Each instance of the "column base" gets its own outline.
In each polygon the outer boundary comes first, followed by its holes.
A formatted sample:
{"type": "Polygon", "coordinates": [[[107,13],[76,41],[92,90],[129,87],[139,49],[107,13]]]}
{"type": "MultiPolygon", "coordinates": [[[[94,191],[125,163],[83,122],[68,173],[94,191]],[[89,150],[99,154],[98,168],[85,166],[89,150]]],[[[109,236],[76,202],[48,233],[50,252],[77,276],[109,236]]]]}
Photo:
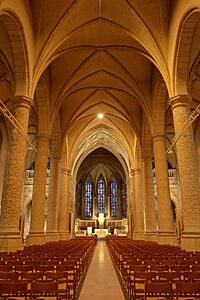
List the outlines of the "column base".
{"type": "Polygon", "coordinates": [[[144,239],[148,241],[157,242],[158,238],[158,236],[157,232],[149,231],[150,232],[145,232],[144,237],[144,239]]]}
{"type": "Polygon", "coordinates": [[[71,232],[73,233],[69,233],[69,239],[73,239],[77,237],[76,236],[75,232],[71,232]]]}
{"type": "Polygon", "coordinates": [[[200,233],[183,233],[181,237],[181,248],[185,250],[194,251],[200,251],[200,233]]]}
{"type": "Polygon", "coordinates": [[[58,241],[59,240],[58,236],[58,232],[46,232],[46,242],[54,241],[58,241]]]}
{"type": "Polygon", "coordinates": [[[127,237],[131,239],[133,238],[133,232],[129,231],[128,230],[127,237]]]}
{"type": "Polygon", "coordinates": [[[158,235],[157,242],[160,244],[165,244],[178,245],[177,239],[177,235],[176,237],[175,233],[171,232],[159,232],[158,235]]]}
{"type": "Polygon", "coordinates": [[[13,252],[18,250],[22,250],[24,246],[23,241],[21,236],[13,234],[6,234],[0,233],[0,251],[3,252],[13,252]]]}
{"type": "Polygon", "coordinates": [[[35,245],[40,245],[45,244],[46,240],[46,238],[44,232],[39,232],[37,233],[30,233],[27,237],[25,243],[26,246],[35,245]]]}
{"type": "Polygon", "coordinates": [[[59,233],[58,234],[58,239],[61,240],[69,240],[70,239],[69,232],[61,232],[59,233]]]}
{"type": "Polygon", "coordinates": [[[133,239],[138,240],[144,240],[144,232],[133,232],[133,239]]]}

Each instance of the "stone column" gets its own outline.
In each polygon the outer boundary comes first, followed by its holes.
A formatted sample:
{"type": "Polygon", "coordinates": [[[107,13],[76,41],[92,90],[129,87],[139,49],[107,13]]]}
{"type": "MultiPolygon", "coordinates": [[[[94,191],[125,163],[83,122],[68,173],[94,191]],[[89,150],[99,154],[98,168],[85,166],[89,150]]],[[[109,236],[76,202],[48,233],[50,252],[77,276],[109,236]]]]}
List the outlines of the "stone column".
{"type": "Polygon", "coordinates": [[[127,213],[127,217],[128,221],[127,219],[128,226],[128,230],[127,237],[133,239],[134,233],[133,234],[134,228],[134,220],[133,216],[134,214],[133,209],[131,210],[128,209],[127,213]]]}
{"type": "Polygon", "coordinates": [[[145,239],[153,241],[157,241],[156,220],[155,202],[154,195],[153,183],[152,164],[152,158],[150,157],[145,157],[143,160],[144,183],[144,196],[145,216],[145,239]]]}
{"type": "Polygon", "coordinates": [[[165,139],[163,135],[155,135],[153,138],[153,143],[155,163],[155,167],[156,183],[157,190],[158,212],[158,241],[162,243],[171,243],[171,244],[175,243],[176,238],[175,237],[173,219],[173,215],[171,205],[169,186],[168,171],[165,144],[165,139]]]}
{"type": "Polygon", "coordinates": [[[76,210],[76,202],[74,201],[75,197],[75,193],[76,181],[72,181],[71,170],[68,170],[68,186],[67,184],[68,190],[68,201],[69,213],[71,214],[71,218],[68,218],[68,228],[71,228],[71,231],[69,232],[70,238],[75,238],[75,228],[76,210]],[[71,220],[71,226],[69,223],[71,220]],[[72,189],[73,186],[73,191],[72,189]]]}
{"type": "Polygon", "coordinates": [[[49,143],[49,136],[44,134],[39,134],[37,141],[37,152],[35,165],[34,178],[33,193],[32,200],[31,221],[30,232],[28,236],[26,241],[26,245],[41,244],[45,243],[44,225],[45,223],[45,203],[46,197],[45,199],[46,192],[47,170],[48,155],[49,143]]]}
{"type": "Polygon", "coordinates": [[[144,217],[143,192],[143,186],[142,173],[142,169],[140,165],[139,167],[132,169],[132,173],[134,182],[134,227],[133,238],[136,239],[144,239],[144,217]]]}
{"type": "Polygon", "coordinates": [[[176,138],[183,132],[185,133],[177,140],[176,145],[177,154],[178,160],[178,166],[180,178],[180,186],[182,207],[182,211],[183,231],[181,239],[181,244],[182,248],[190,250],[200,250],[200,191],[198,179],[198,174],[196,162],[196,156],[194,142],[193,129],[191,125],[184,128],[184,124],[190,115],[189,96],[187,95],[182,95],[174,97],[170,100],[170,104],[172,108],[173,114],[175,133],[176,138]]]}
{"type": "Polygon", "coordinates": [[[68,217],[69,219],[69,214],[68,189],[68,181],[69,173],[68,175],[69,170],[66,169],[68,168],[61,168],[61,176],[60,195],[59,205],[58,216],[58,228],[59,240],[65,240],[69,239],[69,226],[68,221],[69,223],[68,217]]]}
{"type": "Polygon", "coordinates": [[[20,133],[14,126],[11,126],[10,134],[9,139],[9,147],[7,155],[7,161],[2,201],[1,209],[0,228],[0,247],[2,251],[14,251],[22,247],[22,238],[20,230],[20,226],[21,212],[23,192],[24,182],[24,166],[26,150],[26,140],[22,133],[27,136],[27,131],[28,125],[30,108],[32,104],[32,99],[22,96],[15,96],[13,100],[13,113],[15,118],[19,123],[21,127],[20,133]]]}
{"type": "Polygon", "coordinates": [[[60,160],[55,158],[51,158],[50,163],[50,180],[49,191],[47,207],[48,207],[47,216],[47,226],[46,239],[47,241],[58,240],[58,206],[59,178],[60,160]]]}
{"type": "Polygon", "coordinates": [[[0,201],[1,203],[3,192],[4,180],[5,168],[6,170],[7,153],[8,142],[5,128],[0,123],[0,128],[2,132],[2,136],[3,136],[1,140],[0,141],[0,146],[1,150],[0,155],[0,179],[1,177],[0,184],[0,201]]]}
{"type": "Polygon", "coordinates": [[[133,202],[134,198],[133,193],[133,179],[131,175],[127,180],[126,182],[127,192],[127,216],[128,228],[128,232],[127,236],[130,238],[134,237],[133,236],[133,202]]]}

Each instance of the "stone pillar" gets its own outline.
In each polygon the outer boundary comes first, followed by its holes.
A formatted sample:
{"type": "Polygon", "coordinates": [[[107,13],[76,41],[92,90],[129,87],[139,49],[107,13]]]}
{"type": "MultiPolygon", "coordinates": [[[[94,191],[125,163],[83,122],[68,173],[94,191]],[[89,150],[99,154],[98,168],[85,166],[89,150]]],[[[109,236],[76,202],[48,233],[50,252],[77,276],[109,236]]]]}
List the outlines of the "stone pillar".
{"type": "Polygon", "coordinates": [[[58,216],[58,228],[59,240],[65,240],[69,239],[69,223],[68,225],[69,219],[68,221],[69,215],[69,209],[68,204],[69,206],[68,197],[68,176],[69,178],[68,172],[70,171],[65,168],[61,168],[61,176],[60,195],[59,205],[58,216]]]}
{"type": "Polygon", "coordinates": [[[133,217],[133,202],[134,198],[133,193],[133,180],[131,175],[127,180],[126,182],[127,194],[127,218],[128,228],[128,232],[127,236],[130,238],[134,237],[133,236],[133,227],[134,229],[133,222],[134,222],[133,217]]]}
{"type": "Polygon", "coordinates": [[[138,167],[133,169],[132,168],[132,172],[134,183],[134,227],[133,238],[136,239],[144,239],[144,217],[143,190],[142,170],[141,166],[138,167]]]}
{"type": "Polygon", "coordinates": [[[156,184],[157,190],[158,212],[158,242],[165,243],[169,243],[174,244],[176,241],[175,233],[174,232],[173,215],[171,205],[169,186],[168,171],[165,144],[165,139],[163,135],[155,135],[153,138],[154,157],[155,161],[155,166],[156,184]]]}
{"type": "Polygon", "coordinates": [[[1,177],[0,184],[0,202],[1,204],[3,194],[4,178],[5,171],[6,167],[7,155],[7,151],[8,143],[6,131],[4,127],[0,122],[0,128],[2,132],[2,136],[3,136],[0,142],[0,149],[1,147],[0,156],[0,179],[1,177]]]}
{"type": "Polygon", "coordinates": [[[41,244],[45,243],[44,225],[45,223],[45,203],[46,197],[45,199],[46,192],[47,170],[48,155],[49,143],[49,136],[44,134],[39,134],[37,141],[37,151],[35,167],[34,176],[33,194],[32,199],[31,221],[30,232],[28,236],[26,241],[26,245],[41,244]]]}
{"type": "Polygon", "coordinates": [[[74,201],[75,197],[75,192],[76,182],[74,181],[72,181],[71,172],[71,170],[68,170],[68,186],[67,184],[68,190],[68,206],[70,215],[68,219],[68,228],[71,228],[71,232],[69,229],[69,232],[70,238],[75,238],[75,229],[76,211],[76,201],[74,201]],[[71,189],[73,185],[73,190],[71,190],[71,189]]]}
{"type": "Polygon", "coordinates": [[[134,233],[133,234],[134,226],[133,221],[134,223],[133,217],[133,213],[134,215],[133,209],[131,210],[128,209],[127,212],[127,218],[128,228],[127,237],[133,239],[134,233]]]}
{"type": "Polygon", "coordinates": [[[53,158],[51,158],[50,165],[50,180],[49,191],[47,207],[48,207],[47,216],[47,225],[46,240],[49,241],[58,240],[58,206],[59,178],[60,160],[53,158]]]}
{"type": "Polygon", "coordinates": [[[200,191],[198,179],[198,173],[196,163],[196,156],[194,142],[193,129],[191,125],[185,128],[184,124],[190,115],[189,96],[187,95],[182,95],[174,97],[170,100],[170,104],[173,112],[174,125],[175,131],[175,136],[177,137],[183,132],[185,133],[177,140],[176,145],[177,154],[178,160],[178,166],[180,178],[180,185],[182,208],[182,214],[183,230],[181,240],[181,247],[185,249],[192,250],[200,250],[200,191]]]}
{"type": "Polygon", "coordinates": [[[24,166],[26,150],[26,140],[21,133],[22,131],[25,136],[27,132],[28,125],[30,108],[32,104],[32,99],[22,96],[15,96],[13,100],[13,113],[15,118],[19,123],[21,127],[20,133],[14,126],[11,126],[10,134],[9,139],[9,147],[7,155],[7,163],[6,167],[4,185],[1,209],[0,228],[0,245],[1,251],[14,251],[22,247],[22,238],[20,224],[21,216],[21,212],[24,182],[24,166]]]}
{"type": "Polygon", "coordinates": [[[154,195],[153,183],[152,164],[152,158],[150,157],[145,157],[143,160],[144,183],[144,196],[145,216],[145,238],[146,240],[157,241],[156,220],[155,202],[154,195]]]}

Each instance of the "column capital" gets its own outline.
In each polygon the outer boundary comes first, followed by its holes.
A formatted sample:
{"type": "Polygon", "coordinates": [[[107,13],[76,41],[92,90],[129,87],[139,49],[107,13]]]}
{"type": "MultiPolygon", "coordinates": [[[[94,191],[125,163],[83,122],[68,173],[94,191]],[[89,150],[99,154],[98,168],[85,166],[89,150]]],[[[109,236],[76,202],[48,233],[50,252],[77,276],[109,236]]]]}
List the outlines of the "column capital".
{"type": "Polygon", "coordinates": [[[12,97],[12,101],[14,108],[22,106],[27,108],[30,109],[33,104],[33,99],[30,98],[26,96],[19,95],[15,95],[12,97]]]}
{"type": "Polygon", "coordinates": [[[152,154],[150,155],[143,155],[142,157],[142,161],[143,163],[147,161],[153,161],[153,155],[152,154]]]}
{"type": "Polygon", "coordinates": [[[133,168],[134,169],[140,169],[142,166],[142,158],[138,158],[140,159],[135,159],[133,165],[132,164],[133,168]]]}
{"type": "Polygon", "coordinates": [[[172,109],[173,109],[178,106],[190,106],[191,96],[189,95],[175,95],[177,96],[172,96],[174,97],[170,98],[168,102],[172,109]]]}
{"type": "Polygon", "coordinates": [[[138,174],[141,174],[142,172],[142,168],[132,168],[131,171],[131,175],[134,176],[138,174]]]}
{"type": "Polygon", "coordinates": [[[50,161],[59,162],[61,161],[59,157],[54,156],[50,156],[50,161]]]}
{"type": "Polygon", "coordinates": [[[68,169],[65,167],[61,167],[61,173],[64,174],[68,175],[68,169]]]}
{"type": "Polygon", "coordinates": [[[70,176],[71,176],[71,169],[67,169],[67,175],[70,176]]]}
{"type": "Polygon", "coordinates": [[[50,157],[50,161],[57,162],[61,162],[61,160],[58,154],[57,153],[53,153],[53,155],[51,152],[50,157]]]}
{"type": "Polygon", "coordinates": [[[50,135],[46,133],[41,133],[43,132],[39,133],[38,133],[37,137],[39,138],[37,139],[45,139],[49,140],[50,139],[50,135]]]}
{"type": "Polygon", "coordinates": [[[163,134],[155,134],[151,137],[153,137],[153,142],[163,141],[165,139],[165,135],[163,134]]]}

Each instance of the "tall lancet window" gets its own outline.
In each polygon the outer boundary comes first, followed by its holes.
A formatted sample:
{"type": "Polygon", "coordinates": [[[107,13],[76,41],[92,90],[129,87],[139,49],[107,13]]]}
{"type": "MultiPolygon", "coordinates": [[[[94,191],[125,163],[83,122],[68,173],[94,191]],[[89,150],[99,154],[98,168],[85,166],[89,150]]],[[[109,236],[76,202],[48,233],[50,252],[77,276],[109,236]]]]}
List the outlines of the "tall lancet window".
{"type": "Polygon", "coordinates": [[[99,178],[97,189],[98,187],[98,198],[97,202],[98,208],[98,213],[105,213],[106,198],[105,191],[105,181],[101,178],[100,180],[99,178]]]}
{"type": "Polygon", "coordinates": [[[121,189],[122,205],[122,217],[126,218],[127,216],[127,207],[126,192],[126,185],[124,181],[122,179],[121,184],[121,189]]]}
{"type": "Polygon", "coordinates": [[[113,179],[110,183],[110,209],[111,217],[117,217],[118,215],[118,194],[117,183],[116,179],[113,179]]]}
{"type": "Polygon", "coordinates": [[[92,215],[92,181],[89,179],[87,179],[85,185],[85,216],[87,217],[91,217],[92,215]]]}
{"type": "Polygon", "coordinates": [[[82,203],[82,181],[80,180],[77,184],[77,217],[81,217],[82,203]]]}

